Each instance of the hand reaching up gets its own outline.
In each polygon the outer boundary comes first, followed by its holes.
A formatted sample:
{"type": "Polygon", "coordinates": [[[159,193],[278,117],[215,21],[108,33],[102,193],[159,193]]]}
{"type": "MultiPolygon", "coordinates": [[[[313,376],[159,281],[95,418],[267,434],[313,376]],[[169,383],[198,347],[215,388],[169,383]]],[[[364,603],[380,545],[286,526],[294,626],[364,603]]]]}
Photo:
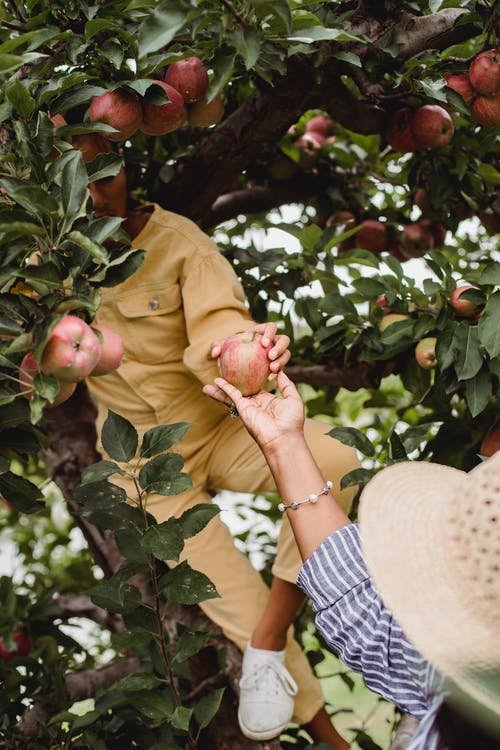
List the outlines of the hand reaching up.
{"type": "Polygon", "coordinates": [[[248,431],[264,452],[272,448],[283,447],[281,443],[286,444],[287,437],[303,436],[304,414],[304,407],[302,399],[294,385],[284,372],[280,371],[277,377],[277,383],[282,397],[262,391],[252,397],[243,397],[239,390],[221,378],[216,378],[214,384],[203,386],[203,392],[214,399],[229,406],[233,403],[248,431]]]}

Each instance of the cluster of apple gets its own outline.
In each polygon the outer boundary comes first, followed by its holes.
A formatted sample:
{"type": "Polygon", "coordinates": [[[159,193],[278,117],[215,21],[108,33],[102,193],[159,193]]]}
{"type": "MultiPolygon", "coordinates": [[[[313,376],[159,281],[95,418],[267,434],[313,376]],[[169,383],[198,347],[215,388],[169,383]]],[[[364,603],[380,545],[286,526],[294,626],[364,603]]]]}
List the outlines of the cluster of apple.
{"type": "Polygon", "coordinates": [[[206,68],[198,57],[194,56],[173,62],[168,67],[162,79],[153,80],[166,94],[168,101],[162,104],[155,104],[143,97],[138,96],[129,89],[117,89],[109,91],[97,97],[92,101],[89,111],[90,122],[103,122],[114,128],[117,132],[104,134],[109,140],[122,141],[131,137],[138,129],[147,135],[160,136],[176,130],[186,123],[201,127],[207,127],[218,123],[224,115],[224,103],[218,95],[208,102],[206,98],[209,80],[206,68]]]}
{"type": "MultiPolygon", "coordinates": [[[[474,302],[461,296],[467,291],[478,288],[469,284],[465,284],[454,289],[449,298],[449,303],[456,316],[463,319],[468,319],[472,322],[477,322],[481,313],[474,302]]],[[[436,353],[437,336],[427,336],[419,341],[415,348],[415,357],[417,362],[423,369],[430,370],[434,368],[437,364],[436,353]]],[[[382,332],[394,323],[411,318],[408,314],[391,312],[392,311],[385,294],[381,294],[377,298],[375,302],[376,307],[380,308],[383,316],[378,325],[379,330],[382,332]]]]}
{"type": "Polygon", "coordinates": [[[119,335],[107,327],[98,325],[90,326],[79,317],[67,314],[55,326],[50,335],[38,361],[32,351],[26,352],[20,365],[18,377],[21,387],[21,394],[30,399],[35,391],[33,380],[37,373],[55,376],[59,383],[59,391],[50,406],[54,407],[66,401],[74,392],[78,383],[88,376],[99,376],[104,375],[118,368],[123,358],[123,342],[119,335]]]}
{"type": "Polygon", "coordinates": [[[475,56],[469,67],[468,72],[456,74],[444,74],[447,86],[459,94],[470,108],[472,115],[477,122],[487,127],[492,127],[500,124],[500,51],[496,49],[488,49],[475,56]]]}
{"type": "Polygon", "coordinates": [[[415,109],[404,107],[397,110],[391,116],[386,134],[387,141],[393,150],[402,153],[413,152],[419,149],[433,149],[447,145],[451,140],[454,134],[454,125],[450,114],[440,105],[427,104],[415,109]]]}
{"type": "Polygon", "coordinates": [[[32,638],[22,631],[15,631],[12,636],[12,638],[16,645],[16,647],[12,649],[7,649],[4,644],[4,640],[2,636],[0,636],[0,661],[9,661],[18,656],[25,656],[29,654],[33,648],[33,642],[32,638]]]}
{"type": "Polygon", "coordinates": [[[373,253],[388,252],[402,262],[415,257],[420,257],[430,250],[442,246],[445,240],[446,230],[444,226],[427,218],[404,226],[401,231],[395,227],[389,227],[384,223],[375,219],[365,219],[358,222],[353,214],[348,211],[340,211],[331,215],[326,222],[327,227],[342,224],[348,229],[359,227],[355,235],[339,243],[337,252],[341,253],[354,247],[362,248],[373,253]]]}

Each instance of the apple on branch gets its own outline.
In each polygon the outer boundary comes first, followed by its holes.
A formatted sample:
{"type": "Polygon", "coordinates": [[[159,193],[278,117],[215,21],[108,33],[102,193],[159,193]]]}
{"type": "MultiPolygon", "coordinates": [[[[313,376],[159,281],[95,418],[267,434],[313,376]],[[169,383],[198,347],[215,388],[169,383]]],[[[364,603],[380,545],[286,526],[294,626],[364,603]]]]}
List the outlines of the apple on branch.
{"type": "Polygon", "coordinates": [[[454,126],[450,115],[444,108],[439,105],[423,105],[414,112],[411,122],[411,128],[418,148],[427,148],[431,149],[447,145],[451,140],[454,134],[454,126]]]}
{"type": "Polygon", "coordinates": [[[479,288],[472,285],[464,285],[456,288],[450,295],[450,304],[457,316],[465,318],[472,318],[476,315],[477,307],[474,302],[465,298],[461,298],[463,293],[468,290],[471,290],[479,288]]]}
{"type": "Polygon", "coordinates": [[[90,377],[105,375],[117,369],[120,365],[123,358],[124,351],[123,342],[121,336],[108,327],[101,325],[93,325],[92,329],[96,331],[98,336],[101,340],[101,351],[99,357],[95,366],[90,373],[90,377]]]}
{"type": "Polygon", "coordinates": [[[409,315],[397,313],[391,313],[384,316],[380,321],[378,325],[380,332],[382,332],[390,326],[395,323],[410,319],[409,315]]]}
{"type": "Polygon", "coordinates": [[[482,52],[475,56],[470,65],[469,70],[469,78],[472,86],[479,95],[490,97],[500,93],[500,51],[493,48],[482,52]]]}
{"type": "Polygon", "coordinates": [[[16,631],[12,634],[12,638],[16,646],[12,649],[6,648],[4,638],[0,635],[0,661],[9,661],[18,656],[25,656],[29,654],[33,648],[33,642],[32,638],[22,631],[16,631]]]}
{"type": "Polygon", "coordinates": [[[387,249],[388,240],[387,235],[387,230],[385,224],[377,220],[367,219],[360,223],[360,228],[354,237],[354,243],[356,247],[362,248],[374,253],[378,253],[387,249]]]}
{"type": "Polygon", "coordinates": [[[209,101],[203,99],[188,106],[188,122],[191,126],[198,127],[209,127],[218,124],[224,116],[225,108],[223,100],[218,96],[215,97],[209,101]]]}
{"type": "Polygon", "coordinates": [[[101,344],[97,336],[87,323],[77,316],[65,315],[56,325],[52,331],[41,355],[40,368],[44,374],[53,374],[62,382],[74,383],[82,380],[89,375],[98,362],[101,352],[101,344]]]}
{"type": "Polygon", "coordinates": [[[261,334],[253,332],[234,334],[222,343],[218,362],[222,377],[241,391],[244,396],[254,395],[261,390],[266,382],[270,373],[268,353],[272,347],[272,343],[263,347],[261,334]]]}
{"type": "Polygon", "coordinates": [[[436,354],[436,345],[437,341],[436,337],[425,337],[419,341],[415,348],[415,356],[417,363],[424,369],[429,370],[434,369],[437,363],[436,354]]]}
{"type": "Polygon", "coordinates": [[[157,136],[164,135],[177,129],[183,125],[187,120],[187,113],[184,104],[184,100],[181,94],[171,85],[161,80],[154,80],[153,84],[163,90],[169,100],[162,104],[155,104],[151,101],[145,98],[143,104],[143,119],[140,128],[147,135],[153,135],[157,136]]]}
{"type": "MultiPolygon", "coordinates": [[[[28,399],[32,398],[36,390],[33,383],[35,375],[40,371],[40,367],[32,352],[28,352],[23,358],[20,365],[18,375],[20,386],[20,393],[28,399]]],[[[67,382],[59,381],[59,390],[53,401],[48,404],[48,408],[53,408],[63,403],[73,394],[76,389],[76,382],[67,382]]]]}
{"type": "Polygon", "coordinates": [[[103,133],[103,136],[112,141],[122,141],[131,137],[141,125],[143,116],[142,106],[138,98],[131,94],[126,93],[118,90],[109,91],[93,99],[89,111],[89,118],[91,122],[102,122],[109,125],[119,132],[115,133],[103,133]]]}
{"type": "Polygon", "coordinates": [[[193,56],[188,58],[176,61],[169,65],[164,76],[165,82],[175,88],[182,96],[185,103],[194,103],[204,98],[207,92],[209,80],[207,71],[200,58],[193,56]]]}
{"type": "Polygon", "coordinates": [[[469,77],[467,73],[453,74],[446,73],[444,76],[447,86],[461,96],[465,103],[470,106],[475,96],[475,92],[471,84],[469,77]]]}

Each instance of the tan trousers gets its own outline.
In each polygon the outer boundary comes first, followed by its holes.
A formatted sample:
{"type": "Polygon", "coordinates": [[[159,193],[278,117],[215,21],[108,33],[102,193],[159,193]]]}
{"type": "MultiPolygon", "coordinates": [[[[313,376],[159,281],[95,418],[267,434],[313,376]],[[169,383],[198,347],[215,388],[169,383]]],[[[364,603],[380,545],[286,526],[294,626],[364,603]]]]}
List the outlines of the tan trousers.
{"type": "MultiPolygon", "coordinates": [[[[200,605],[209,618],[220,626],[226,636],[244,650],[266,606],[269,590],[246,556],[236,548],[231,532],[221,516],[217,516],[197,535],[187,540],[181,559],[187,559],[192,567],[206,574],[217,588],[221,598],[208,600],[200,605]]],[[[184,469],[191,477],[195,489],[173,497],[149,496],[148,509],[160,523],[171,516],[178,516],[188,508],[198,503],[211,502],[214,491],[221,490],[250,493],[266,493],[276,491],[273,479],[261,452],[239,419],[234,420],[227,416],[217,429],[217,436],[185,463],[184,469]]],[[[331,426],[315,420],[306,420],[306,438],[325,478],[334,481],[333,493],[347,511],[351,505],[355,491],[352,487],[340,493],[339,482],[343,475],[358,466],[355,451],[326,435],[331,426]]],[[[314,675],[305,655],[295,640],[292,626],[289,631],[285,663],[300,688],[295,700],[294,720],[300,724],[308,723],[325,703],[318,680],[314,675]]],[[[273,571],[274,576],[295,583],[301,563],[290,525],[284,515],[273,571]]],[[[134,490],[120,482],[133,498],[134,490]]],[[[311,487],[312,492],[322,488],[311,487]]]]}

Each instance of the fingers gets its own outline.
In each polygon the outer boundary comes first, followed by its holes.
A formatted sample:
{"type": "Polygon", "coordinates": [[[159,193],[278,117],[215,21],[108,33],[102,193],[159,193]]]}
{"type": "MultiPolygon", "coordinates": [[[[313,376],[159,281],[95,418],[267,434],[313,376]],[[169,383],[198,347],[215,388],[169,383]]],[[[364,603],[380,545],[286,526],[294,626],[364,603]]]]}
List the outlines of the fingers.
{"type": "Polygon", "coordinates": [[[230,406],[233,404],[237,404],[243,397],[240,391],[222,378],[216,378],[213,384],[204,385],[202,390],[204,394],[209,396],[215,400],[225,404],[225,405],[230,406]]]}
{"type": "Polygon", "coordinates": [[[211,343],[211,349],[210,353],[212,358],[214,359],[218,358],[220,354],[221,348],[223,342],[221,340],[217,340],[211,343]]]}
{"type": "Polygon", "coordinates": [[[267,346],[273,343],[276,337],[277,329],[276,323],[272,322],[265,322],[267,323],[257,324],[252,330],[262,335],[262,345],[267,346]]]}
{"type": "Polygon", "coordinates": [[[277,382],[280,392],[285,399],[292,399],[302,401],[302,399],[295,386],[291,379],[287,376],[282,369],[277,376],[277,382]]]}
{"type": "Polygon", "coordinates": [[[276,344],[269,352],[270,365],[269,365],[271,372],[276,373],[284,368],[290,359],[291,357],[291,353],[288,348],[290,341],[289,337],[285,335],[277,336],[276,344]]]}

